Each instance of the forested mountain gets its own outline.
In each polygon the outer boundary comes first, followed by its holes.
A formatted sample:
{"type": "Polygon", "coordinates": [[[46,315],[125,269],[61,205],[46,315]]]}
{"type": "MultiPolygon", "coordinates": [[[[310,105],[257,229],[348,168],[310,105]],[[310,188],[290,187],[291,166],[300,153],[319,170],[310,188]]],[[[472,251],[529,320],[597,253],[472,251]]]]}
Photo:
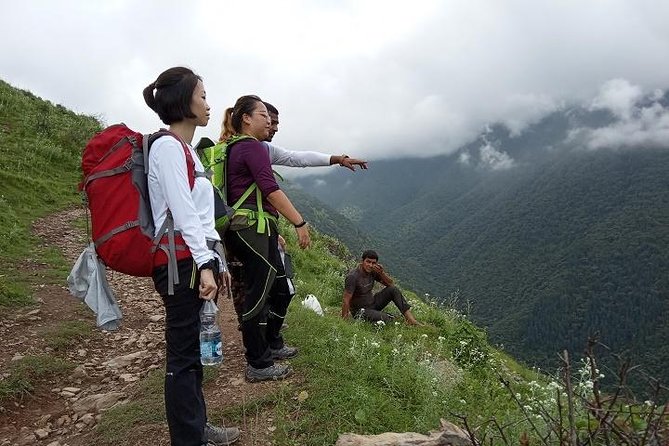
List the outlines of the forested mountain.
{"type": "Polygon", "coordinates": [[[563,348],[579,353],[589,334],[599,332],[601,341],[616,351],[628,350],[655,375],[669,383],[669,371],[663,366],[669,362],[669,263],[669,95],[656,94],[622,110],[572,107],[557,111],[516,135],[502,125],[489,126],[479,138],[451,155],[424,159],[411,158],[373,162],[365,175],[345,175],[340,171],[318,178],[308,177],[295,180],[306,190],[353,221],[377,241],[382,260],[404,284],[442,299],[456,292],[463,309],[469,301],[473,319],[488,329],[492,339],[517,357],[539,365],[552,365],[563,348]]]}

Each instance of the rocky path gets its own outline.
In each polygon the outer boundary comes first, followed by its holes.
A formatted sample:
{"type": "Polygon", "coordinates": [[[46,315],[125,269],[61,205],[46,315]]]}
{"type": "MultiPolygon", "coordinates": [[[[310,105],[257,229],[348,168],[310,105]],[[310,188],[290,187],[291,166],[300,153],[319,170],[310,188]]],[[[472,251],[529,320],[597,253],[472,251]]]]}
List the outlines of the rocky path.
{"type": "MultiPolygon", "coordinates": [[[[82,321],[92,326],[96,325],[93,313],[84,305],[70,295],[65,286],[45,284],[40,275],[46,265],[35,259],[28,259],[22,267],[34,272],[36,306],[0,314],[0,377],[7,378],[7,371],[12,362],[28,355],[54,355],[66,358],[77,366],[66,378],[40,380],[35,390],[22,398],[6,402],[0,409],[0,446],[17,445],[78,446],[96,444],[95,429],[104,411],[116,404],[126,404],[131,401],[139,383],[153,370],[164,367],[163,308],[159,296],[154,292],[151,280],[109,273],[110,283],[115,292],[124,316],[120,330],[105,333],[94,327],[93,334],[56,351],[46,342],[66,321],[82,321]]],[[[243,378],[244,359],[234,311],[229,300],[219,300],[225,360],[204,388],[209,411],[235,406],[273,390],[274,383],[247,384],[243,378]]],[[[77,227],[84,214],[82,209],[71,209],[36,222],[33,229],[43,242],[60,250],[72,264],[86,245],[85,231],[77,227]]],[[[271,433],[274,429],[271,417],[260,412],[243,416],[241,445],[272,445],[271,433]]],[[[127,445],[169,445],[166,423],[161,424],[136,426],[127,445]]]]}

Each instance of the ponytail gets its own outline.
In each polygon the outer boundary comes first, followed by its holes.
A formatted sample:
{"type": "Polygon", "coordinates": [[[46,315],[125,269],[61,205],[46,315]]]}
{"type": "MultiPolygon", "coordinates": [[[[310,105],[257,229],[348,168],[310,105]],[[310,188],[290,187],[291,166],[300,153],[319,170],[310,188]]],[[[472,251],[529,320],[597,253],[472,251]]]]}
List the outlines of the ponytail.
{"type": "Polygon", "coordinates": [[[262,103],[262,100],[258,96],[252,95],[246,95],[239,98],[233,107],[226,109],[221,130],[220,141],[224,141],[231,136],[242,133],[242,123],[244,114],[251,115],[258,103],[262,103]]]}
{"type": "Polygon", "coordinates": [[[233,108],[231,106],[225,110],[223,122],[221,128],[221,133],[219,139],[222,142],[226,140],[237,133],[239,133],[233,128],[232,121],[233,108]]]}
{"type": "Polygon", "coordinates": [[[143,95],[145,102],[153,111],[157,111],[156,106],[156,102],[155,98],[154,93],[156,82],[154,81],[146,87],[143,91],[143,95]]]}

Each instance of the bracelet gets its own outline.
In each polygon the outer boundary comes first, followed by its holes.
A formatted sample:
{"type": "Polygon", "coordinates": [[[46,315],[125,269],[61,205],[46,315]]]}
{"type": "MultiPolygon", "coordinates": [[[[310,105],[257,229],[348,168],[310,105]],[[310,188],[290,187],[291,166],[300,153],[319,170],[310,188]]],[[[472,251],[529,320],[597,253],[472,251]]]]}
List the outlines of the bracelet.
{"type": "Polygon", "coordinates": [[[295,228],[300,228],[306,225],[307,223],[304,219],[301,223],[297,224],[294,225],[295,228]]]}
{"type": "Polygon", "coordinates": [[[341,159],[339,163],[340,166],[343,166],[343,163],[345,159],[350,158],[348,155],[343,154],[342,156],[341,154],[341,159]]]}

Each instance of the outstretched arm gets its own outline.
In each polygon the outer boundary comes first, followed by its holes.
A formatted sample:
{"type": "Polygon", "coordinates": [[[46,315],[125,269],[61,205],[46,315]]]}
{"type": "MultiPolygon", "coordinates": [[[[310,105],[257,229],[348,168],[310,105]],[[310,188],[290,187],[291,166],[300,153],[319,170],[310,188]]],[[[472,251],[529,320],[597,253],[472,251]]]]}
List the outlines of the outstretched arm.
{"type": "Polygon", "coordinates": [[[272,165],[280,165],[292,167],[302,167],[325,166],[338,164],[351,170],[355,170],[355,165],[363,169],[367,169],[367,162],[363,160],[352,158],[347,155],[329,155],[324,153],[313,151],[295,151],[286,149],[268,142],[262,142],[268,149],[271,162],[272,165]]]}
{"type": "Polygon", "coordinates": [[[330,165],[338,164],[343,167],[345,167],[355,172],[355,166],[361,167],[359,168],[364,169],[368,168],[366,161],[354,158],[352,158],[347,155],[332,155],[330,158],[330,165]]]}

